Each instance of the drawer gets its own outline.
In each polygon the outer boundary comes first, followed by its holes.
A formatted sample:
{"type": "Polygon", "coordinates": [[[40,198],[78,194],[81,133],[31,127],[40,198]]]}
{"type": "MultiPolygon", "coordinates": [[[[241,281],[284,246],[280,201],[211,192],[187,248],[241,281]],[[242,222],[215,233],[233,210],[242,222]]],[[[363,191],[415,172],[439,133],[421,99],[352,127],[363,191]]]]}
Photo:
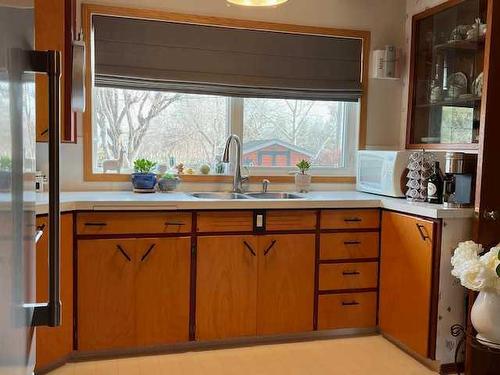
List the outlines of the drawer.
{"type": "Polygon", "coordinates": [[[365,293],[354,293],[323,295],[319,295],[318,306],[318,329],[362,328],[376,327],[377,296],[377,292],[367,292],[365,293]]]}
{"type": "Polygon", "coordinates": [[[214,233],[219,232],[253,232],[253,211],[207,211],[197,213],[197,232],[210,232],[214,233]]]}
{"type": "Polygon", "coordinates": [[[270,231],[277,230],[316,230],[317,216],[315,211],[311,210],[301,210],[297,211],[283,210],[274,211],[266,211],[266,230],[270,231]]]}
{"type": "Polygon", "coordinates": [[[351,263],[329,264],[320,264],[319,285],[319,290],[325,290],[359,289],[370,288],[376,288],[378,283],[378,262],[368,262],[364,263],[351,263]]]}
{"type": "Polygon", "coordinates": [[[320,241],[320,259],[325,260],[357,259],[362,258],[377,258],[379,255],[379,234],[376,232],[371,233],[365,232],[352,232],[348,233],[341,233],[321,234],[320,241]]]}
{"type": "Polygon", "coordinates": [[[192,214],[188,212],[92,212],[90,213],[78,213],[77,220],[77,234],[82,235],[123,234],[149,234],[172,233],[186,233],[191,232],[192,222],[192,214]]]}
{"type": "Polygon", "coordinates": [[[348,210],[325,210],[321,211],[321,229],[375,229],[380,227],[380,214],[378,209],[370,209],[362,210],[350,209],[348,210]]]}

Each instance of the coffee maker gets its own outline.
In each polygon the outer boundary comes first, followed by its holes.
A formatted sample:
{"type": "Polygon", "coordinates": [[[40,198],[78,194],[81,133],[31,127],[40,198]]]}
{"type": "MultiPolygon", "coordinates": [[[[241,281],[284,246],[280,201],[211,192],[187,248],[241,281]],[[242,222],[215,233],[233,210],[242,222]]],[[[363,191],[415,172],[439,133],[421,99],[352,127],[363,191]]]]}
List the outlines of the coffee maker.
{"type": "Polygon", "coordinates": [[[473,205],[475,188],[475,176],[477,165],[477,160],[475,155],[467,155],[463,153],[455,152],[447,152],[445,158],[443,201],[445,207],[469,207],[473,205]]]}

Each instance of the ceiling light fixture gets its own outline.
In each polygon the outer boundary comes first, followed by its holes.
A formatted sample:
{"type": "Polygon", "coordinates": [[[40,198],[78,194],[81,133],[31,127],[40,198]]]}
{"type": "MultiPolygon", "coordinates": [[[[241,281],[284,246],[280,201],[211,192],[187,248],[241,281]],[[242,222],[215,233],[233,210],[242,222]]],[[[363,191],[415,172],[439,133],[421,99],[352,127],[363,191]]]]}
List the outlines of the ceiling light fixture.
{"type": "Polygon", "coordinates": [[[227,0],[227,2],[233,4],[242,6],[257,7],[268,7],[280,5],[288,1],[289,0],[227,0]]]}

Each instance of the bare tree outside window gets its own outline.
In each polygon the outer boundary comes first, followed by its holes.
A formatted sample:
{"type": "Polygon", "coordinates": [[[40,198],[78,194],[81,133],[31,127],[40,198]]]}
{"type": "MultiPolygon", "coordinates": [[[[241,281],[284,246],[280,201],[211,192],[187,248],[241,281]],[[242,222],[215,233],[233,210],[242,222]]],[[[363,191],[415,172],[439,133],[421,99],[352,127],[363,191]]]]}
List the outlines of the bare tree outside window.
{"type": "Polygon", "coordinates": [[[295,165],[298,159],[308,159],[316,166],[328,166],[339,168],[344,166],[344,134],[346,103],[340,102],[275,99],[245,99],[244,132],[244,139],[246,143],[245,158],[244,162],[248,165],[270,167],[275,166],[286,167],[295,165]]]}
{"type": "Polygon", "coordinates": [[[227,98],[215,96],[118,89],[97,87],[95,91],[94,151],[94,171],[103,171],[103,166],[113,165],[113,172],[130,171],[134,160],[138,158],[147,158],[159,163],[168,163],[171,158],[196,168],[203,164],[212,164],[221,153],[227,133],[227,98]]]}

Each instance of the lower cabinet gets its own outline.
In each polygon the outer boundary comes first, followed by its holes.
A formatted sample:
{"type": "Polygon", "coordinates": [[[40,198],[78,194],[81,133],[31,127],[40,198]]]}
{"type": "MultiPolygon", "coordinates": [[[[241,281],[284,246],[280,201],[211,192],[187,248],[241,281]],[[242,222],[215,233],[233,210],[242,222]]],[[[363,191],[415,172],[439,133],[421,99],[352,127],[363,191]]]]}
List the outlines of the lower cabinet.
{"type": "Polygon", "coordinates": [[[313,327],[315,234],[286,234],[288,235],[244,236],[210,236],[198,238],[197,257],[196,328],[196,339],[201,340],[220,339],[234,337],[311,331],[313,327]]]}
{"type": "Polygon", "coordinates": [[[259,251],[257,317],[257,334],[262,335],[313,331],[314,283],[315,253],[315,236],[311,234],[294,234],[292,235],[284,235],[264,236],[259,238],[259,251]]]}
{"type": "Polygon", "coordinates": [[[257,254],[259,240],[254,236],[219,236],[198,237],[197,252],[196,312],[196,340],[207,340],[256,335],[257,270],[258,265],[257,254]]]}
{"type": "Polygon", "coordinates": [[[188,341],[189,323],[190,248],[190,238],[172,238],[122,239],[82,240],[78,241],[78,350],[95,350],[155,345],[184,341],[188,341]]]}
{"type": "Polygon", "coordinates": [[[432,221],[393,212],[383,212],[382,219],[381,249],[379,323],[381,331],[424,357],[429,356],[429,351],[432,281],[434,224],[432,221]]]}
{"type": "MultiPolygon", "coordinates": [[[[61,215],[60,234],[61,232],[60,260],[60,281],[62,309],[62,325],[59,327],[37,327],[36,332],[36,371],[45,369],[63,361],[70,355],[73,349],[73,214],[70,213],[61,215]]],[[[44,232],[36,246],[36,294],[37,302],[47,302],[48,298],[48,230],[48,216],[39,216],[36,220],[37,227],[44,232]]]]}

